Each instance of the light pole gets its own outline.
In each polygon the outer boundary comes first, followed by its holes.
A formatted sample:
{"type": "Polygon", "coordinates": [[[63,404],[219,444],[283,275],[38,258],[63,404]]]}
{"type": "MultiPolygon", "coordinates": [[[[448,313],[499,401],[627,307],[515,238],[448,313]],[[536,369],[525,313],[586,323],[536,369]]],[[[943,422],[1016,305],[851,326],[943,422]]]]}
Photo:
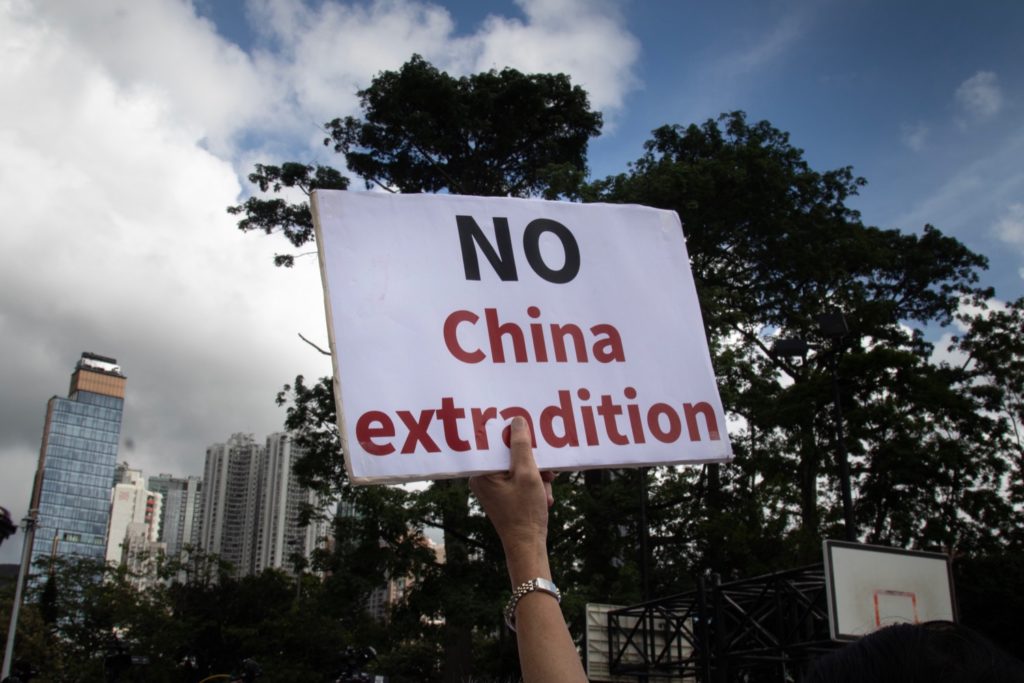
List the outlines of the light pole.
{"type": "MultiPolygon", "coordinates": [[[[837,311],[818,315],[816,319],[821,335],[831,340],[831,346],[828,350],[828,358],[831,383],[835,446],[839,476],[845,535],[847,541],[856,541],[857,533],[853,510],[850,469],[845,444],[842,409],[838,373],[838,361],[842,348],[842,341],[850,332],[843,315],[837,311]]],[[[797,338],[789,338],[776,341],[772,348],[772,354],[781,357],[798,357],[805,360],[811,346],[807,341],[797,338]]]]}
{"type": "Polygon", "coordinates": [[[647,508],[648,496],[647,481],[648,467],[642,467],[638,469],[640,485],[640,506],[639,510],[640,518],[640,568],[642,588],[642,595],[645,602],[651,600],[650,589],[649,564],[649,535],[647,515],[647,508]]]}
{"type": "Polygon", "coordinates": [[[22,599],[22,595],[31,560],[31,554],[34,538],[38,509],[30,509],[28,515],[22,520],[25,537],[24,536],[22,558],[17,579],[14,600],[12,607],[2,668],[0,672],[0,680],[6,679],[10,674],[13,658],[14,644],[22,599]]]}
{"type": "Polygon", "coordinates": [[[850,333],[844,316],[838,311],[819,315],[817,319],[820,332],[832,340],[832,347],[830,351],[829,360],[833,398],[833,412],[836,446],[836,455],[838,463],[845,532],[847,541],[856,541],[857,531],[853,511],[850,469],[844,439],[843,418],[838,373],[838,359],[842,349],[842,340],[850,333]]]}

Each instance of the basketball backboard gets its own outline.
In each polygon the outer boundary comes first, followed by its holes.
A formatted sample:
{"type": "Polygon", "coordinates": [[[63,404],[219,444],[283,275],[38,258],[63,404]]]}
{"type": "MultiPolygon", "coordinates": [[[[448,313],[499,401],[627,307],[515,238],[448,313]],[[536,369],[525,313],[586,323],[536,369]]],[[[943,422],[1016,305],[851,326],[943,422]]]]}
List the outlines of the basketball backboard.
{"type": "Polygon", "coordinates": [[[831,637],[836,640],[852,640],[894,623],[920,623],[936,620],[956,621],[955,602],[949,557],[944,554],[830,540],[824,542],[824,561],[831,637]]]}

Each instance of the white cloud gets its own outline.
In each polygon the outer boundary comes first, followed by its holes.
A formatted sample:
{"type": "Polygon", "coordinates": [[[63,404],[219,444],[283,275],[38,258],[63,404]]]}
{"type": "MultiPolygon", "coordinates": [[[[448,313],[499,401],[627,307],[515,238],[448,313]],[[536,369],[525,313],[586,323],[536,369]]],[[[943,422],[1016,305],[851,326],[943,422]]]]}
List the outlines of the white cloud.
{"type": "Polygon", "coordinates": [[[563,72],[571,75],[574,82],[587,90],[593,107],[603,110],[621,108],[627,93],[639,84],[632,71],[641,51],[639,43],[624,27],[616,6],[609,2],[592,2],[585,0],[516,0],[526,16],[525,21],[491,15],[470,42],[477,56],[472,69],[481,70],[511,66],[525,72],[563,72]]]}
{"type": "Polygon", "coordinates": [[[738,51],[732,53],[717,63],[714,68],[717,77],[733,78],[739,76],[746,75],[764,68],[784,54],[803,34],[803,26],[806,20],[800,13],[792,13],[783,17],[767,31],[738,51]]]}
{"type": "Polygon", "coordinates": [[[1024,246],[1024,203],[1014,203],[1009,206],[993,227],[994,234],[1001,240],[1008,243],[1020,246],[1024,246]]]}
{"type": "MultiPolygon", "coordinates": [[[[270,266],[271,241],[240,236],[223,208],[235,201],[240,189],[233,166],[197,144],[195,113],[179,107],[168,89],[123,82],[63,24],[32,13],[25,4],[0,7],[0,98],[0,140],[6,157],[0,167],[0,207],[7,226],[0,233],[0,345],[6,357],[0,371],[0,499],[17,516],[25,511],[40,440],[46,398],[66,392],[68,375],[82,350],[117,356],[129,379],[123,432],[136,443],[136,451],[121,454],[149,472],[200,473],[205,447],[235,431],[254,431],[259,438],[281,427],[284,413],[272,403],[275,391],[300,370],[317,377],[330,367],[296,338],[296,331],[323,338],[322,298],[315,262],[284,274],[270,266]]],[[[0,561],[11,559],[6,543],[0,561]]]]}
{"type": "Polygon", "coordinates": [[[1006,136],[1001,145],[993,151],[953,170],[943,183],[905,212],[895,217],[890,223],[908,230],[918,229],[926,223],[934,224],[947,233],[958,234],[977,232],[978,227],[992,224],[994,207],[1009,206],[1024,192],[1024,173],[1019,160],[1024,152],[1024,128],[1006,136]]]}
{"type": "Polygon", "coordinates": [[[929,127],[924,122],[919,122],[915,124],[904,124],[901,128],[901,139],[903,144],[915,152],[921,151],[925,148],[930,131],[929,127]]]}
{"type": "Polygon", "coordinates": [[[958,104],[966,113],[976,120],[988,119],[996,115],[1001,110],[1003,103],[1003,97],[996,74],[990,71],[979,71],[959,85],[955,93],[955,97],[958,104]]]}
{"type": "MultiPolygon", "coordinates": [[[[300,259],[293,270],[273,269],[270,256],[285,243],[240,235],[224,208],[238,201],[240,182],[255,160],[337,158],[323,150],[317,126],[330,117],[357,112],[356,88],[365,87],[379,70],[398,67],[415,51],[454,73],[469,73],[491,58],[527,70],[565,70],[591,92],[594,106],[615,107],[635,82],[631,72],[639,49],[611,5],[523,3],[525,21],[490,18],[467,35],[457,35],[449,11],[431,3],[396,0],[355,3],[251,0],[250,16],[269,31],[250,55],[229,42],[182,0],[9,1],[0,3],[0,143],[2,149],[0,208],[6,227],[0,231],[0,345],[7,361],[0,366],[0,502],[19,517],[27,507],[47,397],[65,392],[72,366],[85,349],[117,357],[129,378],[123,435],[135,444],[120,455],[147,472],[200,473],[205,447],[235,431],[254,432],[258,439],[281,427],[284,412],[272,403],[276,391],[299,371],[311,378],[330,373],[329,361],[297,339],[297,332],[326,345],[321,287],[316,259],[300,259]],[[564,22],[557,9],[572,11],[579,22],[564,22]]],[[[0,547],[0,563],[17,559],[15,542],[0,547]]]]}
{"type": "Polygon", "coordinates": [[[510,66],[526,72],[566,72],[574,82],[588,90],[593,107],[613,110],[623,105],[625,95],[639,84],[632,71],[639,56],[639,43],[626,29],[614,3],[577,0],[540,1],[520,0],[525,20],[491,15],[473,32],[459,35],[449,11],[434,4],[404,0],[379,0],[363,5],[329,2],[313,7],[300,0],[253,0],[251,6],[256,24],[263,27],[272,50],[262,50],[256,57],[257,71],[273,75],[274,82],[286,89],[301,114],[317,124],[335,116],[357,112],[356,90],[368,86],[372,77],[381,70],[395,69],[417,52],[440,68],[457,75],[510,66]]]}
{"type": "Polygon", "coordinates": [[[68,43],[68,49],[96,60],[119,88],[129,92],[135,90],[155,93],[184,122],[195,139],[203,139],[214,151],[227,152],[232,148],[233,137],[241,130],[279,124],[281,119],[274,93],[274,84],[260,75],[248,55],[219,36],[210,22],[197,16],[190,2],[98,0],[83,3],[76,0],[50,0],[35,5],[39,19],[68,43]]]}
{"type": "Polygon", "coordinates": [[[316,127],[332,117],[356,113],[358,109],[357,90],[366,87],[378,71],[399,68],[414,52],[429,57],[444,54],[455,25],[446,9],[423,3],[379,0],[368,4],[343,4],[329,1],[312,8],[301,0],[254,0],[250,5],[256,26],[262,26],[273,48],[259,51],[256,56],[257,69],[285,93],[285,99],[297,110],[295,114],[310,131],[310,141],[323,137],[316,127]]]}
{"type": "Polygon", "coordinates": [[[782,3],[786,10],[770,14],[771,21],[751,21],[748,17],[730,23],[730,28],[717,40],[711,42],[712,47],[706,54],[698,56],[690,65],[679,65],[680,73],[687,73],[689,83],[677,104],[679,111],[674,115],[677,120],[699,121],[726,111],[748,108],[749,88],[758,84],[758,79],[775,70],[785,70],[782,64],[809,31],[823,5],[811,3],[782,3]]]}

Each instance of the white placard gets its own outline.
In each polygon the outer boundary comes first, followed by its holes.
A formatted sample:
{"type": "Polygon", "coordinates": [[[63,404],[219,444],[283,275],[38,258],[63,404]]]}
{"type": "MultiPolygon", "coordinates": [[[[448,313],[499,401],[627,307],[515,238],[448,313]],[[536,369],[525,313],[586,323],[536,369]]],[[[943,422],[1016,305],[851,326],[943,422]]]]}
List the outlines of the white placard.
{"type": "Polygon", "coordinates": [[[312,204],[323,279],[342,444],[350,477],[360,483],[442,478],[505,470],[508,466],[507,422],[517,414],[526,417],[533,429],[540,468],[568,470],[598,467],[721,461],[732,458],[725,418],[716,386],[680,223],[675,213],[646,207],[444,195],[404,195],[320,190],[314,193],[312,204]]]}

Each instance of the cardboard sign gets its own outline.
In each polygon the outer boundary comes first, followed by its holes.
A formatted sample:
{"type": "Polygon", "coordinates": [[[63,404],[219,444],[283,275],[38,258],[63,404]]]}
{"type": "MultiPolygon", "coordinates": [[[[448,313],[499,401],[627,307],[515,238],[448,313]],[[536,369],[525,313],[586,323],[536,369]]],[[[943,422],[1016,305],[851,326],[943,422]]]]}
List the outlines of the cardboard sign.
{"type": "Polygon", "coordinates": [[[583,204],[507,198],[315,191],[312,204],[324,288],[341,438],[350,477],[360,483],[446,478],[508,469],[508,421],[520,414],[530,423],[535,440],[535,458],[542,469],[572,470],[599,467],[720,461],[732,458],[725,418],[716,386],[680,223],[676,213],[629,205],[583,204]]]}

